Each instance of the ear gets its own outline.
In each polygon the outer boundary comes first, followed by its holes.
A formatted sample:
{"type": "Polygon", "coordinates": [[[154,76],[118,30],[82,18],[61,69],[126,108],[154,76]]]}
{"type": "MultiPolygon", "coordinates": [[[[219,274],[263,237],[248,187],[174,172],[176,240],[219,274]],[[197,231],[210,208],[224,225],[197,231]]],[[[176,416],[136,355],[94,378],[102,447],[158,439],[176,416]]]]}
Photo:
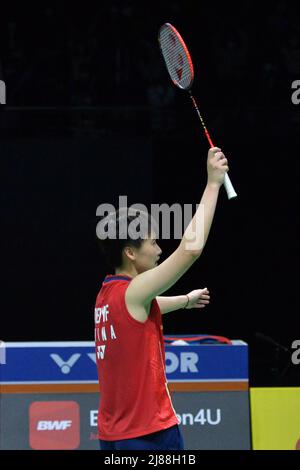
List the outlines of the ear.
{"type": "Polygon", "coordinates": [[[130,260],[133,261],[136,259],[136,255],[134,249],[132,247],[128,246],[125,246],[123,251],[124,255],[130,260]]]}

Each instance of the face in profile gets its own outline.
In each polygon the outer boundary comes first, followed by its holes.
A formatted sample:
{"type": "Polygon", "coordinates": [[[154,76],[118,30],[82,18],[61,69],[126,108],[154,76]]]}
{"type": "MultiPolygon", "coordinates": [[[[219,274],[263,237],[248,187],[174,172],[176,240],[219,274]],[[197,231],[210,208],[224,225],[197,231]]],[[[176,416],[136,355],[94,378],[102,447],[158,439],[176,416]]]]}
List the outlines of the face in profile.
{"type": "Polygon", "coordinates": [[[151,237],[144,239],[140,248],[134,250],[135,254],[135,259],[133,262],[138,273],[141,273],[150,269],[152,269],[158,265],[158,262],[161,255],[162,251],[158,244],[154,233],[151,233],[151,237]]]}

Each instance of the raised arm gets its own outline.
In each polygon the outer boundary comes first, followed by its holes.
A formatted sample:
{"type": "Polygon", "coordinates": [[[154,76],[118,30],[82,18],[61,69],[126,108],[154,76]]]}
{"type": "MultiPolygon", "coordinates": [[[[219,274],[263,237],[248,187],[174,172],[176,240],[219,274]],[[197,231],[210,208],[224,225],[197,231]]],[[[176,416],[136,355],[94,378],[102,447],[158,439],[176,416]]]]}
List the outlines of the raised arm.
{"type": "Polygon", "coordinates": [[[154,268],[137,275],[130,283],[126,291],[126,304],[132,306],[148,306],[151,300],[167,290],[178,281],[200,256],[206,243],[213,219],[217,202],[219,190],[224,180],[225,173],[228,171],[227,161],[223,154],[219,148],[214,147],[208,151],[207,166],[208,177],[206,187],[196,212],[190,223],[186,229],[182,239],[177,249],[162,263],[154,268]]]}

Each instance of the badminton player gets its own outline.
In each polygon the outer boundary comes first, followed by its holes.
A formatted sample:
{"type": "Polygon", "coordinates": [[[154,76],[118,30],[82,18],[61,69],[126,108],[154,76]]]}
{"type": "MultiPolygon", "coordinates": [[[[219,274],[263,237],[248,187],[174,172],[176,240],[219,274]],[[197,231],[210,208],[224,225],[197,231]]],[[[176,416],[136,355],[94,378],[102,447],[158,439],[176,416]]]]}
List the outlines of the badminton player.
{"type": "MultiPolygon", "coordinates": [[[[209,292],[206,288],[195,290],[186,295],[171,297],[160,296],[178,281],[199,258],[203,250],[212,224],[220,188],[228,169],[227,160],[219,147],[213,147],[208,151],[207,164],[207,183],[195,215],[187,227],[177,248],[164,262],[158,263],[162,252],[156,241],[156,234],[151,225],[145,235],[139,239],[132,237],[129,229],[125,238],[98,240],[112,272],[105,277],[96,300],[95,311],[95,332],[96,354],[100,391],[100,401],[98,417],[98,425],[100,448],[107,451],[120,450],[184,450],[184,444],[168,388],[165,370],[165,355],[161,314],[184,308],[202,308],[209,303],[209,292]],[[200,226],[202,237],[194,228],[200,226]]],[[[120,235],[122,216],[119,211],[113,223],[108,217],[107,224],[114,223],[120,235]]],[[[128,224],[134,219],[133,215],[126,215],[128,224]]]]}

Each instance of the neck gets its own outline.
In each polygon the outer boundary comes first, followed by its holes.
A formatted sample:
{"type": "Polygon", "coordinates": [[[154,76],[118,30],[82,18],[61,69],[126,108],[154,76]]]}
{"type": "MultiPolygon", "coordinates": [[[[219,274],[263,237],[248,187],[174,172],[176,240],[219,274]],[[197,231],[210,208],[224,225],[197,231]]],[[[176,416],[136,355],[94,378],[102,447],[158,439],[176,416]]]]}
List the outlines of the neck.
{"type": "Polygon", "coordinates": [[[129,268],[125,268],[127,269],[121,268],[116,268],[115,270],[115,274],[117,275],[121,275],[128,276],[132,278],[133,278],[138,274],[135,268],[133,267],[129,268]]]}

